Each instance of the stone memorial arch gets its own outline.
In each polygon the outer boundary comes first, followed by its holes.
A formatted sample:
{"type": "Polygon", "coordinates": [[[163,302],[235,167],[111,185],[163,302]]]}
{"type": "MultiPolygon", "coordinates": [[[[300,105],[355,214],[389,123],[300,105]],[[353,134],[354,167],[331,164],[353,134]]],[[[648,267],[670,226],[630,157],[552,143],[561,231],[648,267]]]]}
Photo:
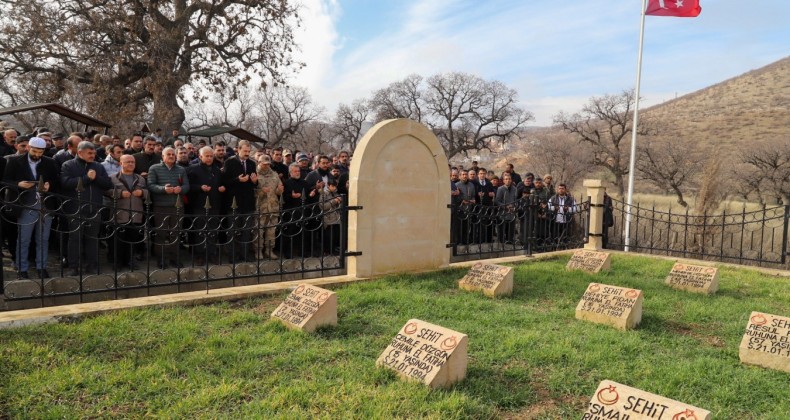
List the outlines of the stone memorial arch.
{"type": "Polygon", "coordinates": [[[449,265],[449,250],[445,247],[450,240],[450,193],[448,161],[436,136],[424,125],[408,119],[385,120],[371,128],[361,140],[355,150],[350,172],[349,205],[363,207],[349,214],[349,250],[362,253],[348,258],[348,274],[358,277],[367,277],[390,273],[433,270],[449,265]]]}

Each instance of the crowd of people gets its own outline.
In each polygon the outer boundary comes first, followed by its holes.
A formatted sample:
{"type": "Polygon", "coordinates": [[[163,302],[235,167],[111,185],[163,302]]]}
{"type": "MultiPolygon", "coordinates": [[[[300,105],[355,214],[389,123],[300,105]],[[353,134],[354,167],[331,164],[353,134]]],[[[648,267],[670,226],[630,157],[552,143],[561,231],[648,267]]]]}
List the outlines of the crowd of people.
{"type": "Polygon", "coordinates": [[[99,272],[99,249],[107,249],[107,259],[118,268],[137,269],[141,260],[153,258],[159,268],[183,267],[185,254],[190,254],[194,265],[217,264],[225,256],[229,262],[254,261],[283,258],[319,256],[340,252],[340,208],[347,193],[350,154],[343,150],[335,156],[311,155],[294,150],[259,148],[254,151],[251,142],[239,140],[233,149],[220,140],[208,146],[203,139],[194,144],[184,140],[176,130],[166,141],[159,132],[147,136],[137,133],[122,141],[121,137],[92,133],[55,134],[43,127],[27,137],[12,129],[4,130],[0,149],[0,172],[2,176],[2,239],[20,279],[50,277],[47,265],[50,248],[58,250],[70,275],[85,275],[99,272]],[[53,231],[60,240],[49,243],[53,231]]]}
{"type": "MultiPolygon", "coordinates": [[[[3,177],[1,237],[20,279],[50,277],[47,265],[50,248],[60,251],[62,267],[70,269],[69,275],[84,275],[99,272],[100,249],[107,250],[107,258],[117,269],[137,269],[141,261],[154,261],[158,268],[183,267],[186,253],[194,265],[234,262],[341,254],[341,207],[349,186],[350,152],[342,151],[333,156],[311,154],[279,148],[260,148],[242,139],[230,148],[225,142],[187,141],[175,129],[166,140],[159,130],[147,136],[137,132],[128,138],[95,133],[58,134],[42,128],[25,137],[13,129],[4,130],[0,147],[0,173],[3,177]]],[[[473,163],[471,168],[450,167],[452,215],[451,239],[454,244],[499,243],[521,246],[531,239],[566,242],[579,207],[563,183],[554,184],[551,175],[536,177],[530,172],[522,178],[510,164],[500,176],[473,163]]]]}
{"type": "Polygon", "coordinates": [[[540,177],[528,172],[522,177],[515,171],[512,164],[508,164],[504,172],[499,177],[493,172],[479,166],[475,160],[470,168],[450,167],[451,191],[453,212],[451,222],[451,241],[456,244],[465,245],[497,242],[515,247],[525,246],[530,240],[539,248],[566,246],[572,238],[573,215],[579,212],[580,207],[569,193],[566,183],[558,183],[555,188],[551,174],[540,177]]]}

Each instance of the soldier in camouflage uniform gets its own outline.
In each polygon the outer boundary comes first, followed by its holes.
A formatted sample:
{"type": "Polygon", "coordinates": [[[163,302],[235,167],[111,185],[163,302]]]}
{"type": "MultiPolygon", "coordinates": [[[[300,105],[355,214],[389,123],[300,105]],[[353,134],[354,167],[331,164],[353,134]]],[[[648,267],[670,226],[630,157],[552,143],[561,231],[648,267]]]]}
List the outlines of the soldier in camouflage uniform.
{"type": "Polygon", "coordinates": [[[274,252],[276,226],[279,222],[279,217],[280,207],[279,198],[283,191],[283,185],[277,173],[270,168],[271,163],[271,159],[268,155],[264,155],[258,164],[257,169],[258,178],[257,193],[257,207],[259,214],[259,228],[263,233],[263,246],[259,248],[259,259],[264,258],[277,259],[278,257],[274,252]],[[261,251],[264,251],[261,257],[261,251]]]}

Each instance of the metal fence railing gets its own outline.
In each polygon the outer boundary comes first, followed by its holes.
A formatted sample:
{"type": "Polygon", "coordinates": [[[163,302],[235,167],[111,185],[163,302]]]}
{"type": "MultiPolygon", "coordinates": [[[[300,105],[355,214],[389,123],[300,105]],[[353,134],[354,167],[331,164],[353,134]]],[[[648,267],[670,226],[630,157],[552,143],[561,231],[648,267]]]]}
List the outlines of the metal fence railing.
{"type": "Polygon", "coordinates": [[[218,288],[344,274],[346,267],[347,197],[320,201],[272,212],[240,213],[234,204],[223,214],[208,203],[186,210],[180,198],[171,209],[155,208],[148,199],[140,209],[123,208],[115,197],[100,205],[93,204],[87,197],[68,197],[43,192],[40,206],[25,205],[5,187],[0,190],[0,236],[4,242],[0,280],[2,300],[0,310],[74,303],[218,288]]]}
{"type": "MultiPolygon", "coordinates": [[[[680,257],[787,269],[788,229],[790,206],[765,207],[754,211],[729,212],[696,214],[687,209],[680,213],[660,210],[635,204],[631,208],[631,219],[629,248],[634,251],[680,257]]],[[[612,200],[613,226],[604,229],[608,240],[607,247],[613,249],[623,249],[625,245],[624,234],[628,211],[628,205],[622,201],[612,200]]]]}
{"type": "Polygon", "coordinates": [[[587,241],[589,233],[589,200],[582,202],[569,202],[567,206],[560,206],[550,200],[540,201],[533,198],[523,198],[509,205],[494,206],[474,205],[451,205],[451,243],[447,246],[452,248],[452,261],[460,261],[507,256],[522,255],[582,247],[587,241]]]}

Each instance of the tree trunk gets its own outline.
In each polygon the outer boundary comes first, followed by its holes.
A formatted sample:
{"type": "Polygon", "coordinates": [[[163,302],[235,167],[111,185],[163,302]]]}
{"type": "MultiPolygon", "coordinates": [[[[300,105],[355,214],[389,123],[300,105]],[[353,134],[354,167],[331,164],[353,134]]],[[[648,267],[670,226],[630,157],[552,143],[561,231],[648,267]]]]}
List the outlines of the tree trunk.
{"type": "Polygon", "coordinates": [[[167,85],[157,92],[153,92],[153,98],[154,104],[151,129],[161,128],[166,135],[176,128],[180,130],[185,118],[185,113],[182,107],[178,104],[177,95],[180,87],[175,83],[167,85]]]}
{"type": "Polygon", "coordinates": [[[679,188],[678,186],[674,185],[671,186],[678,198],[677,202],[682,206],[685,207],[683,208],[688,207],[688,203],[684,200],[683,194],[679,188]]]}
{"type": "Polygon", "coordinates": [[[616,174],[615,172],[614,177],[614,184],[617,189],[618,192],[620,197],[623,198],[624,196],[624,184],[623,175],[621,174],[616,174]]]}

